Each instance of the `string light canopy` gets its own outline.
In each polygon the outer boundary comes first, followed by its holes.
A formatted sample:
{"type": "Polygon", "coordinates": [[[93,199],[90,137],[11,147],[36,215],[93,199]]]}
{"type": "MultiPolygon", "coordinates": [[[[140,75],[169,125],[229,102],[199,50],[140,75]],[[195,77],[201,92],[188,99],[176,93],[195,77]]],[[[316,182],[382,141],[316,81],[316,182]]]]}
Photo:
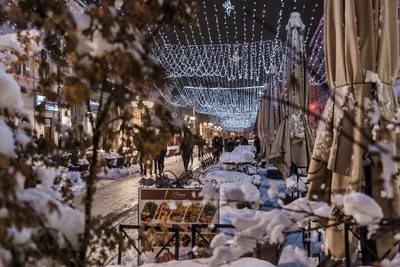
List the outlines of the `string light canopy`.
{"type": "Polygon", "coordinates": [[[286,45],[281,23],[286,21],[291,11],[295,10],[308,12],[309,20],[307,39],[317,12],[318,0],[314,0],[316,5],[307,9],[305,0],[275,0],[267,3],[261,0],[228,0],[222,1],[200,0],[198,10],[195,15],[195,24],[169,30],[159,28],[153,40],[152,51],[166,72],[166,78],[170,85],[163,89],[157,88],[165,99],[174,106],[195,108],[196,112],[208,114],[215,116],[216,122],[227,130],[241,131],[250,128],[256,119],[259,97],[263,94],[264,86],[267,82],[270,66],[277,66],[277,76],[282,80],[283,67],[286,45]]]}

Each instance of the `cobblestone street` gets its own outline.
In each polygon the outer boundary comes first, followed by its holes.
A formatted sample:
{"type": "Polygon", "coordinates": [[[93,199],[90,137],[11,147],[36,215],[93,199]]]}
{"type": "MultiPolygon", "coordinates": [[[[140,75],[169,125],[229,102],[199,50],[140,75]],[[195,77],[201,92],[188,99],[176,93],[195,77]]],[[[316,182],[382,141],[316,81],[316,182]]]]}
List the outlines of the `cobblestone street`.
{"type": "MultiPolygon", "coordinates": [[[[138,194],[139,182],[141,178],[140,174],[136,174],[128,177],[115,180],[101,180],[96,183],[96,187],[97,189],[94,198],[92,213],[95,216],[99,215],[105,218],[110,219],[117,223],[137,223],[137,217],[136,210],[138,202],[138,194]]],[[[173,172],[178,176],[183,172],[183,164],[181,161],[166,166],[165,170],[169,170],[173,172]]],[[[86,193],[80,193],[75,196],[75,202],[79,210],[84,211],[84,206],[82,203],[82,199],[86,193]]],[[[195,158],[193,166],[196,166],[198,161],[195,158]]]]}

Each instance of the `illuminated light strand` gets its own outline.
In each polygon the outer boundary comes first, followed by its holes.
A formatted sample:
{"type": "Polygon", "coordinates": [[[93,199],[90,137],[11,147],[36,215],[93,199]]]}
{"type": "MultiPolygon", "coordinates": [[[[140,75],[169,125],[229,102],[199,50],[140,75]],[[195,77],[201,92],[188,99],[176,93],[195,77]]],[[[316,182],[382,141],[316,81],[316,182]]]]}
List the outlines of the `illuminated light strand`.
{"type": "Polygon", "coordinates": [[[227,15],[225,12],[224,19],[226,34],[226,43],[229,43],[229,33],[227,19],[227,15]]]}
{"type": "MultiPolygon", "coordinates": [[[[171,45],[165,44],[162,48],[158,46],[153,46],[153,52],[159,62],[168,74],[168,78],[181,77],[224,77],[230,80],[248,80],[251,86],[258,85],[254,83],[260,80],[260,73],[262,69],[267,69],[272,62],[269,56],[263,56],[272,53],[271,40],[262,42],[249,43],[241,45],[228,44],[220,45],[171,45]],[[242,55],[239,67],[232,59],[237,52],[242,55]]],[[[280,41],[280,49],[283,50],[283,43],[280,41]]]]}
{"type": "MultiPolygon", "coordinates": [[[[219,24],[218,9],[214,3],[216,24],[217,40],[212,40],[209,19],[206,12],[199,11],[204,17],[196,15],[197,27],[202,41],[200,45],[195,43],[197,32],[191,24],[186,31],[190,31],[194,45],[182,45],[180,34],[176,33],[178,44],[176,49],[168,40],[165,34],[161,33],[163,46],[151,45],[156,58],[160,61],[160,57],[156,55],[158,51],[167,60],[163,63],[172,68],[166,70],[167,76],[170,80],[174,88],[170,94],[166,93],[162,94],[168,101],[180,106],[191,106],[202,112],[217,116],[240,114],[247,112],[252,113],[254,118],[257,111],[257,102],[252,108],[248,105],[258,99],[258,93],[245,90],[235,97],[221,93],[226,88],[239,88],[254,87],[264,85],[269,67],[273,62],[282,69],[285,50],[285,41],[279,40],[284,0],[281,0],[281,7],[277,23],[278,32],[275,39],[263,43],[264,37],[262,30],[260,39],[256,39],[255,28],[255,0],[253,0],[253,23],[249,26],[247,21],[246,14],[244,14],[244,43],[239,45],[237,11],[243,9],[234,9],[233,15],[228,21],[228,15],[224,12],[222,21],[224,22],[226,31],[225,35],[227,44],[221,44],[223,35],[219,24]],[[208,32],[209,46],[205,41],[201,24],[206,25],[208,32]],[[230,33],[228,24],[232,22],[235,33],[230,33]],[[251,27],[252,33],[247,34],[247,26],[251,27]],[[237,105],[238,99],[246,99],[242,103],[237,105]],[[215,91],[219,92],[219,97],[215,100],[215,91]],[[196,87],[204,89],[195,89],[189,87],[196,87]],[[254,40],[262,41],[256,44],[254,40]],[[183,48],[187,53],[181,53],[183,48]],[[206,88],[213,88],[211,91],[206,88]],[[204,23],[200,22],[200,17],[204,23]],[[247,39],[251,41],[247,44],[247,39]],[[223,90],[216,89],[218,87],[223,90]]],[[[266,4],[263,4],[263,22],[265,22],[266,12],[266,4]]],[[[184,31],[184,38],[188,44],[189,38],[184,31]]],[[[204,0],[202,5],[206,7],[204,0]]],[[[247,8],[243,7],[244,13],[247,8]]]]}
{"type": "Polygon", "coordinates": [[[246,38],[247,27],[246,20],[247,15],[246,10],[246,1],[248,0],[241,0],[244,1],[243,8],[243,16],[244,24],[243,31],[244,39],[243,39],[245,43],[247,41],[246,38]]]}
{"type": "Polygon", "coordinates": [[[315,4],[313,5],[312,14],[311,12],[311,17],[305,40],[306,44],[308,42],[310,33],[314,19],[315,19],[315,12],[318,6],[318,4],[319,0],[315,0],[315,4]]]}
{"type": "Polygon", "coordinates": [[[217,16],[218,11],[217,7],[216,2],[214,2],[214,6],[215,14],[214,12],[216,24],[218,35],[219,44],[222,44],[221,35],[221,33],[219,25],[218,14],[217,16]]]}
{"type": "MultiPolygon", "coordinates": [[[[204,15],[207,26],[208,29],[210,28],[209,25],[208,17],[206,11],[206,5],[205,0],[203,0],[204,11],[204,15]]],[[[208,33],[209,40],[212,45],[213,43],[213,41],[211,37],[211,33],[210,30],[208,30],[208,33]]]]}
{"type": "Polygon", "coordinates": [[[318,69],[313,75],[310,71],[309,77],[311,86],[312,85],[319,86],[325,84],[327,81],[324,62],[325,62],[325,59],[323,53],[323,24],[324,20],[322,17],[319,25],[320,29],[315,38],[315,40],[313,46],[312,54],[309,60],[309,67],[314,70],[315,67],[318,62],[319,64],[318,69]],[[323,59],[319,62],[319,58],[323,59]],[[319,80],[316,76],[320,76],[319,80]],[[317,42],[321,39],[320,43],[317,42]]]}

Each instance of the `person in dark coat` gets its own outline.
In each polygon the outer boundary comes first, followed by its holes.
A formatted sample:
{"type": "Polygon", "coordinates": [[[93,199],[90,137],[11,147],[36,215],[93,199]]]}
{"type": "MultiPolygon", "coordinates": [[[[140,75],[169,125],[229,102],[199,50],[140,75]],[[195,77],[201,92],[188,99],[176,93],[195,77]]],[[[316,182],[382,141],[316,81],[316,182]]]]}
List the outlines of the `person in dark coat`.
{"type": "Polygon", "coordinates": [[[158,168],[160,176],[164,171],[165,163],[165,158],[167,154],[167,146],[162,149],[161,148],[160,154],[158,160],[158,168]]]}
{"type": "Polygon", "coordinates": [[[235,137],[234,142],[234,146],[236,147],[240,145],[241,143],[241,141],[239,137],[235,137]]]}
{"type": "Polygon", "coordinates": [[[249,145],[249,143],[247,139],[245,137],[241,136],[240,137],[240,144],[243,145],[249,145]]]}
{"type": "Polygon", "coordinates": [[[227,144],[225,148],[227,152],[232,152],[234,149],[235,148],[235,144],[232,138],[229,138],[227,142],[227,144]]]}
{"type": "Polygon", "coordinates": [[[38,149],[39,154],[43,154],[46,146],[46,139],[45,141],[44,137],[42,133],[39,137],[39,138],[37,143],[38,149]]]}
{"type": "Polygon", "coordinates": [[[182,156],[184,167],[185,171],[188,171],[189,161],[190,163],[191,147],[191,141],[189,136],[188,135],[186,133],[180,145],[180,149],[182,156]]]}
{"type": "Polygon", "coordinates": [[[254,146],[255,146],[257,152],[255,153],[259,154],[261,150],[261,144],[260,140],[258,136],[255,136],[254,142],[254,146]]]}
{"type": "Polygon", "coordinates": [[[205,140],[203,139],[201,135],[199,135],[196,139],[196,144],[198,148],[198,158],[201,159],[204,155],[204,148],[205,148],[207,144],[205,140]]]}
{"type": "Polygon", "coordinates": [[[63,138],[61,134],[58,141],[58,148],[61,149],[62,149],[63,145],[63,138]]]}
{"type": "Polygon", "coordinates": [[[139,156],[138,155],[138,160],[140,168],[140,174],[146,176],[147,174],[147,168],[146,164],[143,164],[144,156],[144,149],[142,141],[138,138],[136,140],[136,138],[134,139],[136,148],[139,156]]]}
{"type": "Polygon", "coordinates": [[[221,145],[221,141],[219,137],[217,136],[215,136],[212,141],[213,153],[213,162],[218,164],[219,160],[221,145]]]}

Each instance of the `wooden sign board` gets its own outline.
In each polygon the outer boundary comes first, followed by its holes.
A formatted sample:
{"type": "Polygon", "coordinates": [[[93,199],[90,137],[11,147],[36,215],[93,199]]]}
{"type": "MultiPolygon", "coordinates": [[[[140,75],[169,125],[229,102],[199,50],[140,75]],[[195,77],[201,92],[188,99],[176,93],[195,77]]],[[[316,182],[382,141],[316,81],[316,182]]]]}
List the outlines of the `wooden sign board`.
{"type": "MultiPolygon", "coordinates": [[[[192,248],[192,224],[209,224],[211,225],[219,223],[219,204],[211,203],[203,203],[203,199],[200,196],[201,189],[173,189],[139,188],[139,205],[138,209],[139,213],[138,220],[139,225],[154,226],[158,226],[162,225],[171,228],[177,228],[180,230],[179,241],[179,259],[182,260],[188,259],[192,248]]],[[[164,233],[156,233],[152,238],[151,248],[156,255],[173,235],[173,233],[166,234],[164,233]]],[[[196,242],[199,249],[199,257],[208,257],[212,255],[205,249],[207,245],[203,238],[197,235],[196,242]]],[[[170,257],[159,257],[166,260],[158,260],[161,262],[172,260],[174,255],[174,251],[175,241],[172,241],[161,255],[167,253],[170,257]]],[[[211,229],[207,228],[202,230],[202,235],[210,242],[216,233],[211,233],[211,229]]],[[[217,194],[217,199],[219,199],[218,189],[215,189],[217,194]]]]}

